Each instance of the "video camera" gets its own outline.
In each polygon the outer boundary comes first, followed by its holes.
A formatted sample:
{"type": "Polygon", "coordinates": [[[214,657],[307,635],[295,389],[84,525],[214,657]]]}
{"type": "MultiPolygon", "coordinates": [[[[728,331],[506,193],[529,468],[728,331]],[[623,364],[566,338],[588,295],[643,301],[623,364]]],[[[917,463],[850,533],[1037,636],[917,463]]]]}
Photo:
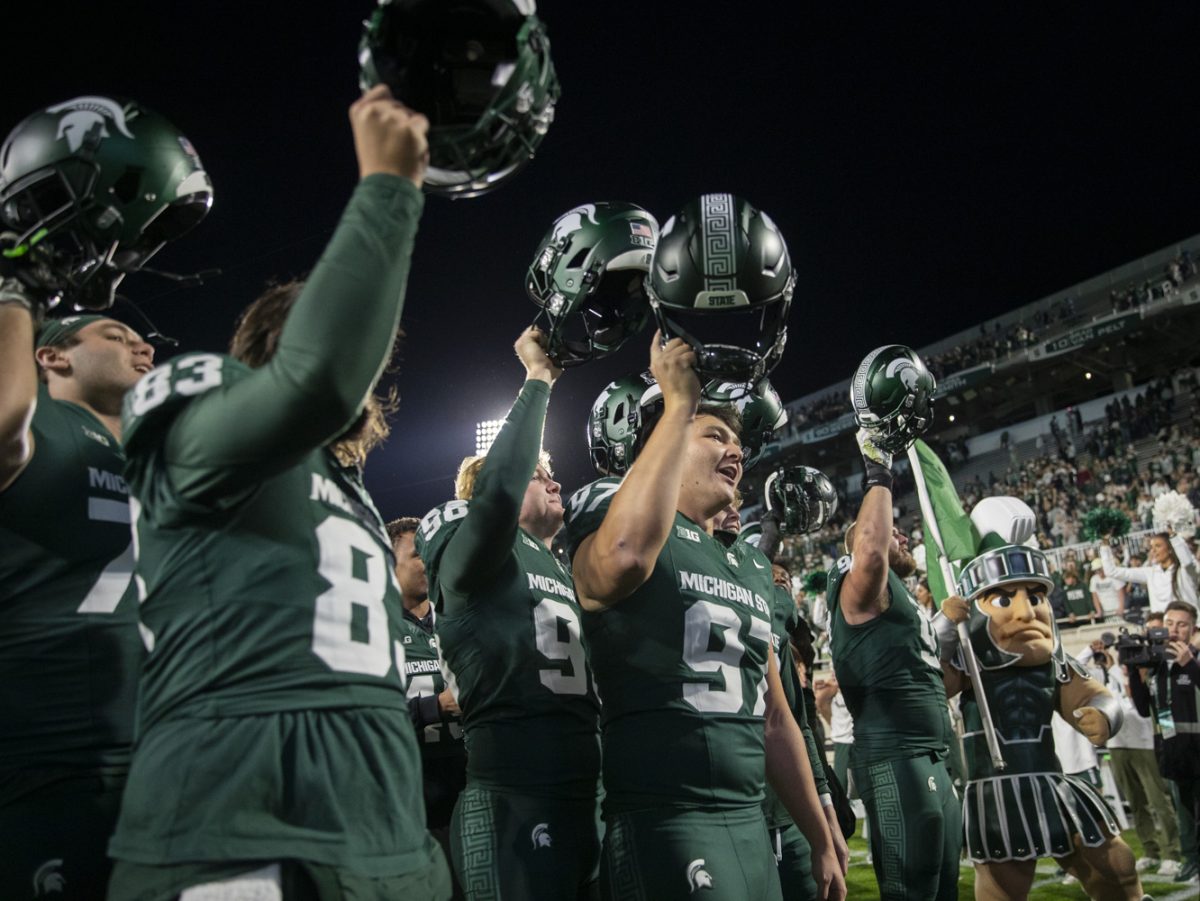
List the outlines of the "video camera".
{"type": "Polygon", "coordinates": [[[1150,627],[1144,634],[1130,633],[1126,628],[1120,628],[1118,636],[1108,631],[1102,634],[1101,639],[1106,647],[1116,647],[1119,662],[1123,665],[1129,665],[1143,667],[1154,667],[1167,661],[1168,657],[1167,645],[1169,638],[1167,629],[1163,627],[1150,627]]]}

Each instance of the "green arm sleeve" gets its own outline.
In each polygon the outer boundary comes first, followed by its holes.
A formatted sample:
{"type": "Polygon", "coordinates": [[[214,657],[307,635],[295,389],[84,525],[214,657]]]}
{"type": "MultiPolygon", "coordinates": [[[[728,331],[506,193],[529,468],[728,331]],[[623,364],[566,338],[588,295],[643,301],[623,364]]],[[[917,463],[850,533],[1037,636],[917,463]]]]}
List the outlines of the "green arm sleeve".
{"type": "Polygon", "coordinates": [[[171,426],[164,448],[171,484],[184,497],[220,506],[240,497],[264,478],[292,467],[303,456],[341,434],[359,415],[365,400],[391,354],[400,317],[414,239],[424,198],[408,179],[378,173],[360,181],[333,236],[293,306],[281,334],[276,353],[267,364],[241,380],[193,399],[171,426]]]}
{"type": "Polygon", "coordinates": [[[452,609],[474,591],[491,583],[496,573],[512,553],[517,534],[519,516],[525,493],[538,462],[550,389],[547,383],[536,379],[526,381],[489,451],[476,479],[467,514],[446,547],[439,572],[444,601],[452,609]]]}
{"type": "Polygon", "coordinates": [[[826,795],[830,793],[821,754],[807,716],[802,689],[793,661],[790,647],[786,641],[781,643],[779,658],[781,678],[790,707],[803,735],[818,795],[826,795]]]}

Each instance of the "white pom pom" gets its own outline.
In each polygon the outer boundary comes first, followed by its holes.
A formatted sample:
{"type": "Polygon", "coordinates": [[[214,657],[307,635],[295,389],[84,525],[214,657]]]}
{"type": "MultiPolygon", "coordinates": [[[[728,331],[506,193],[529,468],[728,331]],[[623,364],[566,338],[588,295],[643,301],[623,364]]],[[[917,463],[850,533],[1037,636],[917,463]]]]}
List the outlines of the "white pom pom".
{"type": "Polygon", "coordinates": [[[1170,491],[1159,496],[1155,501],[1152,513],[1154,528],[1158,531],[1172,530],[1185,537],[1189,537],[1196,532],[1196,511],[1186,497],[1175,491],[1170,491]]]}

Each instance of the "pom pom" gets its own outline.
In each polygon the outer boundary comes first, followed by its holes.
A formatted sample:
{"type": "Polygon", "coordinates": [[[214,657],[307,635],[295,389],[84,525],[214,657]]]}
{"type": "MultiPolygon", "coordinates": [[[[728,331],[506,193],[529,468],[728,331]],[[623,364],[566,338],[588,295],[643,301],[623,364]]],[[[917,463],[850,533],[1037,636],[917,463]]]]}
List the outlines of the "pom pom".
{"type": "Polygon", "coordinates": [[[1159,496],[1155,501],[1152,514],[1154,527],[1158,532],[1171,530],[1185,537],[1189,537],[1195,534],[1196,526],[1196,511],[1186,497],[1175,491],[1170,491],[1159,496]]]}
{"type": "Polygon", "coordinates": [[[1086,540],[1095,541],[1107,536],[1120,537],[1126,535],[1130,529],[1130,521],[1127,515],[1120,511],[1110,507],[1098,507],[1090,510],[1084,517],[1082,523],[1082,534],[1086,540]]]}

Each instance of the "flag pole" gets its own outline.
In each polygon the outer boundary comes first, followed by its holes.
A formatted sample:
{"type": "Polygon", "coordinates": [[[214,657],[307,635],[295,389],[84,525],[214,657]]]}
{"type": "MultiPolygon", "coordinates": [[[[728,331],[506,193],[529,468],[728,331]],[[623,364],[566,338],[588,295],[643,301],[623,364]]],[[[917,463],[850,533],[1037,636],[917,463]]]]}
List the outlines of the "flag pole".
{"type": "MultiPolygon", "coordinates": [[[[986,742],[993,767],[999,772],[1006,768],[991,715],[987,697],[983,687],[978,664],[970,639],[967,622],[959,622],[956,627],[963,656],[979,710],[986,742]]],[[[917,491],[918,499],[926,525],[926,529],[937,551],[937,559],[948,591],[956,584],[950,564],[945,554],[943,542],[925,482],[918,454],[914,444],[909,446],[907,453],[917,491]]]]}

